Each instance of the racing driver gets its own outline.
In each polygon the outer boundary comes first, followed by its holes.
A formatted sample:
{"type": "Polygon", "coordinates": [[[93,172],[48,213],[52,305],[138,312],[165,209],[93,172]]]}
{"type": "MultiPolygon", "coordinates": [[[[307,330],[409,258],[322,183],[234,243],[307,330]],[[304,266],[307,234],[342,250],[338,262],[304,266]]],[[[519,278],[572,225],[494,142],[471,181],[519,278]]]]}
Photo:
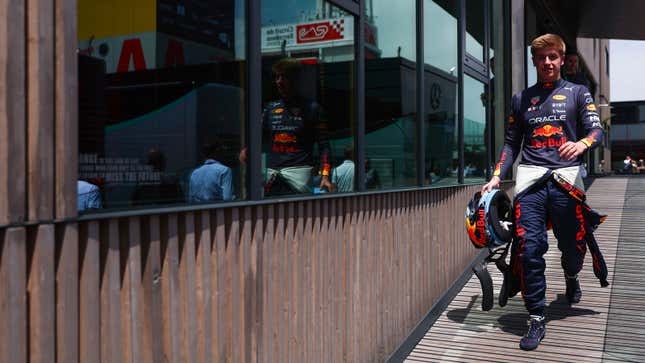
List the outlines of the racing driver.
{"type": "Polygon", "coordinates": [[[564,62],[565,44],[560,36],[553,34],[545,34],[533,40],[531,44],[532,60],[538,75],[538,83],[513,96],[511,110],[502,151],[491,180],[482,187],[482,191],[499,187],[501,177],[505,176],[521,151],[522,159],[517,169],[514,208],[516,226],[512,249],[517,257],[511,263],[512,274],[519,277],[522,296],[530,317],[526,334],[520,339],[520,347],[525,350],[532,350],[538,347],[545,334],[545,294],[546,288],[544,255],[548,249],[547,236],[547,222],[551,221],[561,254],[561,263],[565,276],[567,301],[571,304],[578,303],[582,295],[577,275],[581,269],[586,249],[584,238],[585,229],[581,212],[580,201],[573,198],[555,181],[562,178],[584,191],[580,173],[581,155],[602,142],[603,132],[598,114],[591,95],[585,86],[571,83],[561,79],[560,69],[564,62]],[[586,135],[576,135],[577,123],[583,124],[586,135]]]}
{"type": "Polygon", "coordinates": [[[272,68],[276,87],[280,96],[279,100],[268,103],[263,112],[263,142],[267,156],[267,174],[265,184],[265,196],[275,195],[311,192],[312,171],[314,167],[313,146],[317,144],[321,177],[320,188],[332,191],[333,187],[330,181],[329,143],[327,125],[324,120],[321,107],[317,102],[305,99],[298,91],[302,66],[300,62],[292,58],[284,58],[274,64],[272,68]]]}

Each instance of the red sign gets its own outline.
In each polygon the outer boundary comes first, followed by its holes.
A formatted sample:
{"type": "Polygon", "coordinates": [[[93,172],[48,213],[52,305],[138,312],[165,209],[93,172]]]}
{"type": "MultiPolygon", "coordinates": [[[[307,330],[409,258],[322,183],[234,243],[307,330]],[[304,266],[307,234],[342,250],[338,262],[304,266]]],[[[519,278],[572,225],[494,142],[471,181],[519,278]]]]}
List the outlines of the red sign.
{"type": "Polygon", "coordinates": [[[297,35],[296,40],[297,43],[309,43],[339,40],[343,40],[345,30],[344,23],[344,19],[338,19],[323,22],[300,25],[296,26],[296,31],[297,35]]]}

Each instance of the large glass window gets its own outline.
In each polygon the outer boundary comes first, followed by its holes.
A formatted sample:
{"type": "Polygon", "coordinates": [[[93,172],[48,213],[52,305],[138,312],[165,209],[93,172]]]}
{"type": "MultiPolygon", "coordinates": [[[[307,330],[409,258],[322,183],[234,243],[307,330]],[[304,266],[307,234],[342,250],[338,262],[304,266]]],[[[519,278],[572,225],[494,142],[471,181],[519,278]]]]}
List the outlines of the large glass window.
{"type": "Polygon", "coordinates": [[[290,195],[307,195],[332,192],[351,192],[355,190],[354,139],[354,31],[355,22],[354,17],[337,7],[323,1],[262,0],[262,84],[263,108],[262,123],[264,196],[271,197],[290,195]]]}
{"type": "Polygon", "coordinates": [[[457,95],[458,86],[457,79],[458,58],[457,43],[457,25],[458,3],[454,2],[425,0],[424,5],[425,111],[424,119],[426,134],[425,168],[426,172],[425,183],[433,185],[447,185],[456,183],[459,162],[458,155],[458,136],[457,95]]]}
{"type": "Polygon", "coordinates": [[[465,74],[464,79],[464,178],[465,182],[482,182],[486,175],[486,144],[485,140],[486,128],[486,110],[482,95],[484,94],[485,88],[483,83],[465,74]]]}
{"type": "Polygon", "coordinates": [[[415,0],[392,1],[386,0],[369,0],[365,2],[369,33],[374,35],[366,48],[366,133],[365,137],[366,149],[366,184],[367,189],[386,188],[417,185],[416,132],[416,41],[415,0]]]}
{"type": "Polygon", "coordinates": [[[239,200],[245,198],[240,165],[238,158],[244,137],[245,103],[245,48],[244,33],[245,25],[244,0],[205,1],[191,0],[87,0],[78,2],[79,106],[79,209],[116,208],[239,200]]]}

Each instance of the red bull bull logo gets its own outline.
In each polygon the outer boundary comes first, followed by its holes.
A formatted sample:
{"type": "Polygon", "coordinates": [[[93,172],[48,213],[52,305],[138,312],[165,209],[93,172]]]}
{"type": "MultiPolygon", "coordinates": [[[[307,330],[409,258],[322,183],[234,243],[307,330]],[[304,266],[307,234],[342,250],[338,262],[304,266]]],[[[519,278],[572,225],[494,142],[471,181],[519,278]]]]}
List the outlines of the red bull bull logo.
{"type": "Polygon", "coordinates": [[[275,135],[274,136],[274,142],[281,143],[294,143],[298,140],[297,139],[295,135],[291,135],[287,133],[279,133],[275,135]]]}
{"type": "Polygon", "coordinates": [[[533,131],[533,137],[542,136],[546,137],[550,137],[556,135],[562,135],[563,133],[562,126],[556,127],[557,126],[548,125],[544,125],[543,127],[537,128],[533,131]]]}

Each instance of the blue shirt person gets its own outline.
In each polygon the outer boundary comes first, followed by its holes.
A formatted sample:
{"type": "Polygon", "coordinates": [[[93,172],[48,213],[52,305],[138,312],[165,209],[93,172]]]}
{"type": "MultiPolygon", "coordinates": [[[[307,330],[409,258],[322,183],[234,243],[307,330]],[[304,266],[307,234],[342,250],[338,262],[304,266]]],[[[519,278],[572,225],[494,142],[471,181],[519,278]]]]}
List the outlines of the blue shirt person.
{"type": "Polygon", "coordinates": [[[354,192],[354,187],[355,165],[353,161],[354,154],[354,150],[352,145],[347,145],[344,149],[344,159],[343,163],[334,169],[332,176],[332,185],[334,186],[334,190],[340,192],[354,192]]]}
{"type": "Polygon", "coordinates": [[[191,174],[189,184],[189,202],[194,203],[214,201],[228,201],[233,199],[232,184],[232,169],[215,160],[220,148],[219,141],[214,143],[205,145],[202,151],[207,158],[203,165],[194,170],[191,174]]]}
{"type": "Polygon", "coordinates": [[[77,183],[78,205],[78,212],[82,212],[91,209],[98,209],[102,208],[102,203],[101,196],[99,188],[96,185],[80,180],[77,183]]]}

